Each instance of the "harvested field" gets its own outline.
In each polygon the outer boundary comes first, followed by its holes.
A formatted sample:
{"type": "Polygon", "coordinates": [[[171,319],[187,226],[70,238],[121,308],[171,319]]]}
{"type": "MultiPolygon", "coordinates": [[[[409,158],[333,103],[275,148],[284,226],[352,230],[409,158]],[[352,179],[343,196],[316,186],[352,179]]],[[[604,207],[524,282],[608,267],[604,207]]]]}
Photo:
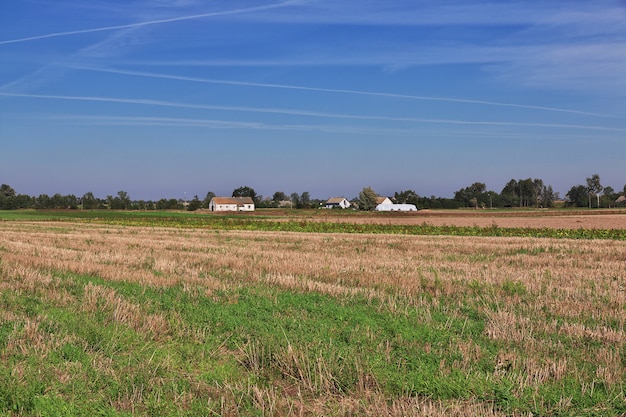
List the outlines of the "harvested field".
{"type": "Polygon", "coordinates": [[[494,415],[619,415],[626,407],[626,242],[618,240],[582,240],[512,237],[474,237],[250,231],[123,226],[84,223],[0,221],[0,356],[6,368],[0,371],[0,412],[82,414],[95,408],[112,415],[382,415],[395,416],[494,415]]]}
{"type": "Polygon", "coordinates": [[[626,229],[626,210],[603,210],[577,211],[571,212],[563,211],[493,212],[486,210],[465,211],[457,210],[422,210],[415,213],[391,213],[356,216],[334,216],[330,214],[314,218],[320,220],[338,222],[390,224],[415,225],[427,224],[435,226],[468,226],[489,227],[495,225],[501,228],[542,228],[565,229],[626,229]]]}

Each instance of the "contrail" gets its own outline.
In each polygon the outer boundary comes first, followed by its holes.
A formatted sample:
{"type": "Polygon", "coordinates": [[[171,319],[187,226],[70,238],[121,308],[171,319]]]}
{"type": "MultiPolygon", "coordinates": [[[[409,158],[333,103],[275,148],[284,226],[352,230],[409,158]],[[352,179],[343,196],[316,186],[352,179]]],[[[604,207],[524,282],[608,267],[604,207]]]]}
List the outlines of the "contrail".
{"type": "Polygon", "coordinates": [[[521,108],[546,111],[568,113],[581,115],[611,118],[616,118],[616,116],[576,110],[541,106],[527,105],[479,100],[443,97],[421,96],[357,90],[338,89],[279,84],[259,83],[240,81],[210,79],[134,71],[103,68],[99,68],[79,66],[72,66],[72,68],[84,70],[147,77],[185,81],[214,84],[283,89],[323,92],[346,94],[375,96],[382,97],[416,100],[449,102],[495,106],[521,108]]]}
{"type": "Polygon", "coordinates": [[[0,41],[0,45],[10,44],[57,37],[114,30],[139,27],[167,23],[211,17],[238,14],[272,9],[286,6],[291,4],[300,3],[302,0],[290,0],[278,4],[259,6],[218,12],[214,12],[163,19],[136,23],[95,28],[62,32],[57,32],[43,35],[0,41]]]}
{"type": "Polygon", "coordinates": [[[147,99],[132,99],[105,97],[48,95],[36,94],[4,93],[0,91],[0,96],[30,98],[83,101],[104,102],[183,108],[228,111],[281,114],[325,118],[356,120],[374,120],[398,122],[408,122],[442,124],[471,125],[498,126],[512,126],[558,128],[593,130],[605,131],[626,132],[626,129],[608,127],[604,126],[579,125],[544,123],[501,122],[495,121],[474,121],[460,120],[415,118],[380,116],[339,114],[298,110],[232,106],[204,105],[199,105],[147,99]]]}

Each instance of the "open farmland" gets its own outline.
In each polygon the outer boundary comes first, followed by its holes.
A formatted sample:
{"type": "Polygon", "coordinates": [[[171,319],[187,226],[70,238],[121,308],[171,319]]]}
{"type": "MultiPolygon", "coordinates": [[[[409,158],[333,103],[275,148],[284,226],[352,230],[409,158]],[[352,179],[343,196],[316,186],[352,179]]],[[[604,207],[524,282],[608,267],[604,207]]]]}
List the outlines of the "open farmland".
{"type": "Polygon", "coordinates": [[[334,221],[345,222],[359,222],[383,224],[393,224],[414,225],[427,224],[435,226],[448,226],[467,227],[471,226],[486,227],[496,226],[502,228],[513,228],[590,229],[626,229],[626,210],[614,210],[529,210],[521,211],[511,210],[507,211],[477,210],[423,210],[412,213],[376,213],[359,217],[355,216],[332,216],[333,213],[322,213],[334,221]]]}
{"type": "Polygon", "coordinates": [[[377,233],[310,233],[256,230],[226,230],[203,227],[144,227],[86,221],[41,222],[20,220],[0,222],[0,409],[5,413],[36,415],[416,415],[619,415],[626,412],[624,385],[626,381],[626,241],[617,239],[560,239],[527,237],[429,236],[377,233]]]}

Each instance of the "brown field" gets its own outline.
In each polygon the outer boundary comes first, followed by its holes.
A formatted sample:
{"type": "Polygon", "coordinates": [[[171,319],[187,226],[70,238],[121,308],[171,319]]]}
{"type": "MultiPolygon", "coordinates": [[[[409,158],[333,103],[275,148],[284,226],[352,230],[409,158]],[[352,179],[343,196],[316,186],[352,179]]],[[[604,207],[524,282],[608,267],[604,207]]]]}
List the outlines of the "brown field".
{"type": "MultiPolygon", "coordinates": [[[[1,250],[0,291],[32,291],[50,279],[48,271],[67,271],[114,280],[127,280],[150,286],[182,285],[191,288],[201,287],[207,296],[216,290],[260,284],[298,291],[314,291],[338,297],[349,297],[357,294],[378,299],[389,310],[397,308],[399,298],[420,309],[442,296],[464,300],[473,288],[486,286],[497,290],[474,295],[482,300],[481,313],[489,317],[484,333],[489,339],[503,342],[500,355],[510,368],[520,373],[516,382],[520,391],[543,381],[579,375],[580,371],[565,349],[545,335],[558,335],[574,340],[589,341],[588,358],[596,368],[596,379],[612,387],[625,383],[626,365],[620,355],[626,345],[624,306],[626,302],[626,242],[609,240],[568,240],[525,238],[502,238],[225,231],[130,227],[76,223],[0,222],[1,250]],[[519,303],[525,293],[533,303],[519,303]],[[434,297],[427,302],[424,293],[434,297]]],[[[499,227],[571,227],[626,228],[626,214],[574,214],[570,216],[511,216],[483,214],[432,214],[422,212],[411,217],[375,216],[361,217],[358,221],[475,225],[491,225],[495,222],[499,227]]],[[[487,413],[487,409],[469,400],[458,404],[421,403],[425,413],[412,415],[444,415],[448,412],[487,413]]],[[[470,370],[473,359],[485,354],[478,345],[459,346],[463,358],[456,363],[444,365],[470,370]]],[[[410,404],[410,398],[387,403],[380,397],[372,397],[385,415],[407,415],[401,403],[410,404]]],[[[140,307],[128,309],[126,321],[141,329],[147,322],[134,316],[140,313],[140,307]]],[[[73,295],[51,289],[47,296],[64,306],[73,295]]],[[[166,323],[155,316],[153,332],[171,333],[166,323]]],[[[336,221],[354,221],[353,217],[338,216],[336,221]]],[[[0,319],[11,320],[11,313],[4,311],[0,319]]],[[[275,392],[275,396],[290,396],[288,392],[275,392]]]]}
{"type": "Polygon", "coordinates": [[[543,228],[566,229],[626,229],[626,210],[586,210],[564,211],[533,210],[527,211],[512,211],[508,212],[484,210],[421,210],[415,213],[374,213],[349,216],[336,214],[332,211],[323,212],[318,216],[310,218],[313,220],[339,222],[420,225],[424,223],[435,226],[470,226],[489,227],[495,225],[502,228],[543,228]]]}

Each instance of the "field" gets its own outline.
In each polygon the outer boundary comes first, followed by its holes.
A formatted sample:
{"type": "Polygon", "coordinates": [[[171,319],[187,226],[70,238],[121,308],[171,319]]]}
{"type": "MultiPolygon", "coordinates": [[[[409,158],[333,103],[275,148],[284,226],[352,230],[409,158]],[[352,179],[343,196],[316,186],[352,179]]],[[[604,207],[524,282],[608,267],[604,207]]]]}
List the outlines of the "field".
{"type": "Polygon", "coordinates": [[[0,415],[92,415],[115,416],[146,415],[300,416],[329,415],[443,416],[578,415],[616,416],[626,414],[626,235],[625,212],[589,214],[583,212],[547,213],[420,213],[420,217],[325,213],[259,213],[253,217],[170,214],[31,212],[0,214],[0,272],[0,415]]]}

